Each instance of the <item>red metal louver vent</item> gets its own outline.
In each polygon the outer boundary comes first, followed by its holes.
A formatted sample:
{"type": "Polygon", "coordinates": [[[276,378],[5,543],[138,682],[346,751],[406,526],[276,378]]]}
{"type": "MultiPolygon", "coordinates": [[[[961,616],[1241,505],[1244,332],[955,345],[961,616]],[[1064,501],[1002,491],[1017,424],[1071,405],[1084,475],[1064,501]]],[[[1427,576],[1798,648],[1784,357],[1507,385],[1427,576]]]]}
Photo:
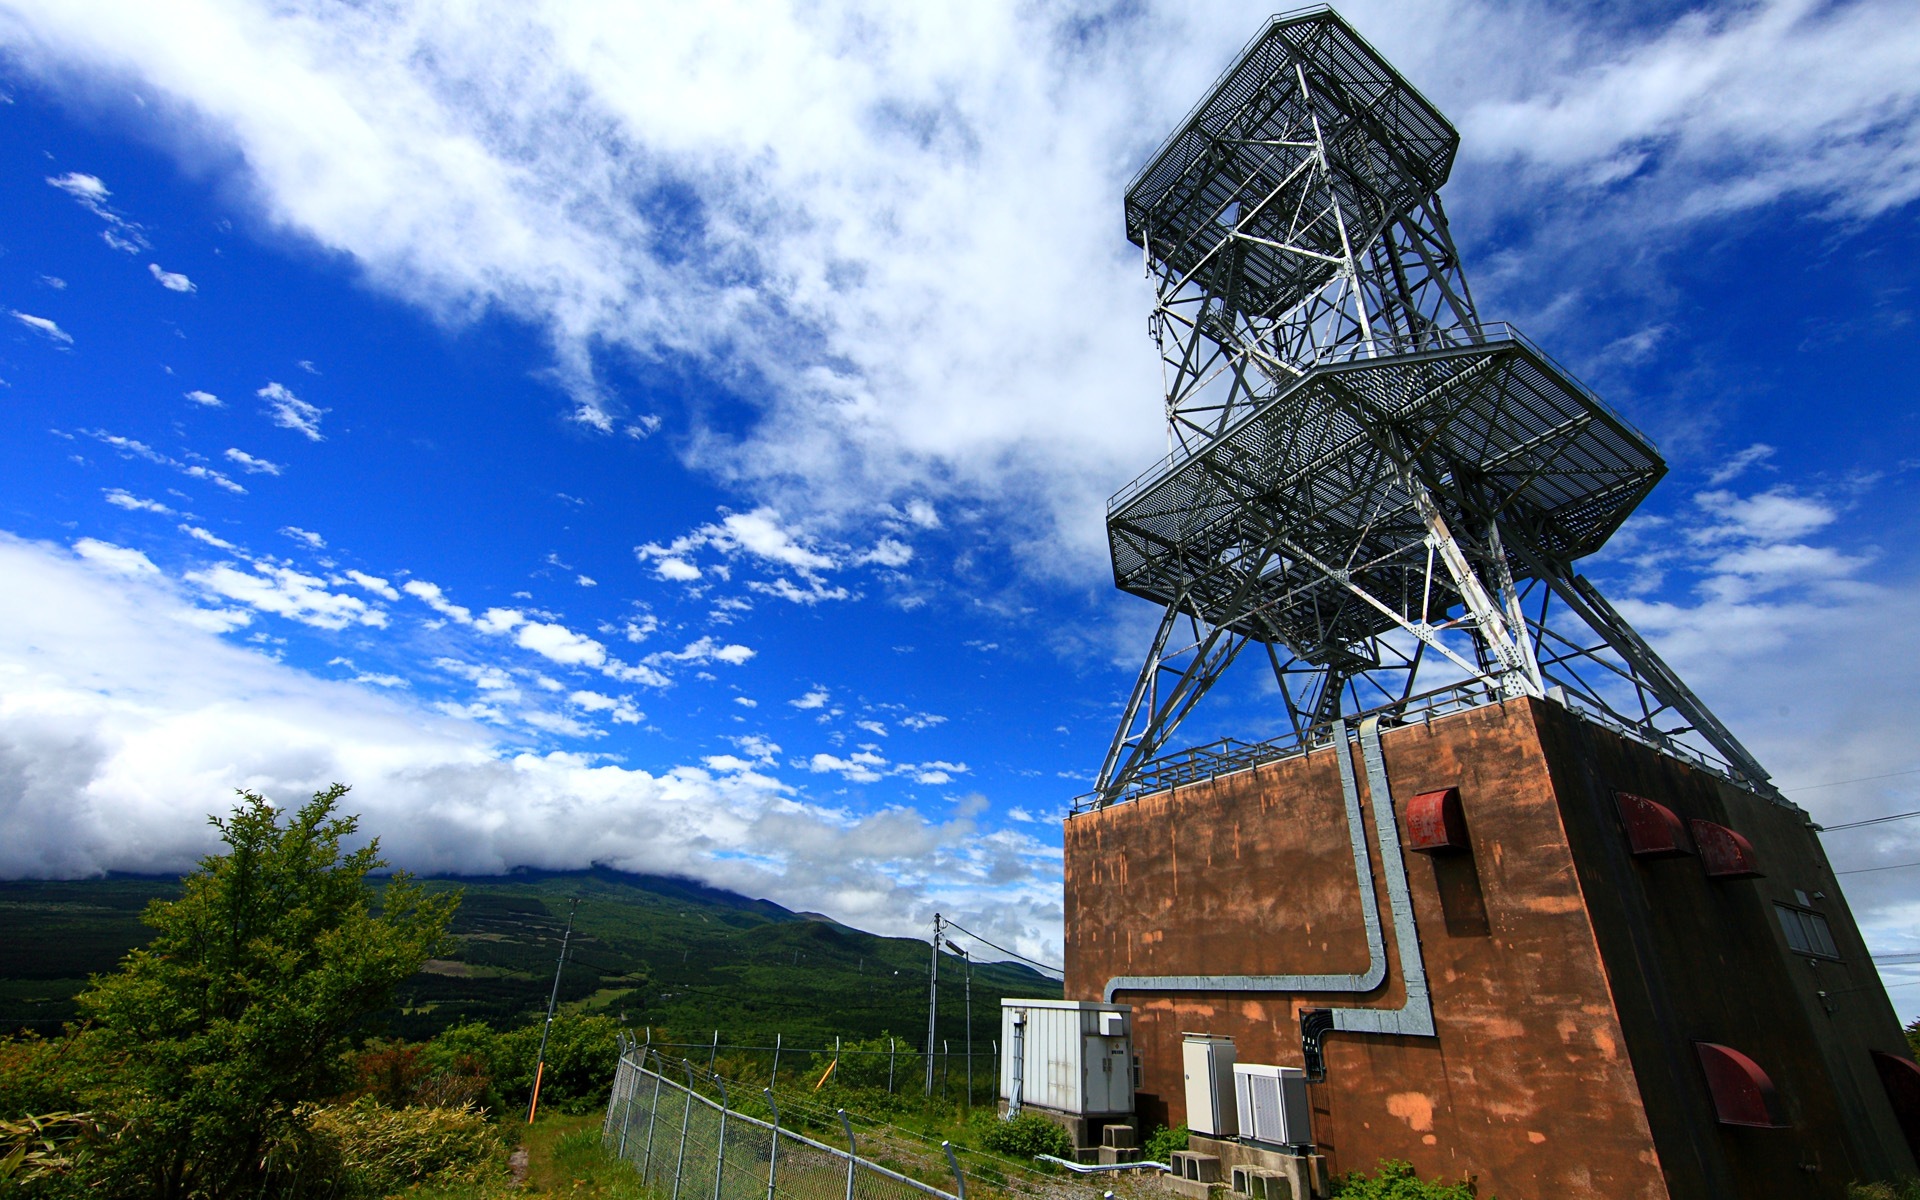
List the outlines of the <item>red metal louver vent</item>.
{"type": "Polygon", "coordinates": [[[1654,858],[1691,853],[1685,829],[1679,817],[1669,808],[1652,800],[1625,792],[1616,792],[1616,801],[1625,826],[1632,854],[1637,857],[1654,858]]]}
{"type": "Polygon", "coordinates": [[[1762,876],[1757,866],[1757,856],[1750,842],[1738,832],[1717,823],[1696,819],[1690,822],[1691,832],[1706,874],[1711,878],[1726,879],[1762,876]]]}
{"type": "Polygon", "coordinates": [[[1431,854],[1462,852],[1470,850],[1465,820],[1457,787],[1417,794],[1407,803],[1408,849],[1431,854]]]}
{"type": "Polygon", "coordinates": [[[1920,1157],[1920,1069],[1911,1058],[1873,1049],[1871,1056],[1894,1112],[1909,1145],[1916,1157],[1920,1157]]]}
{"type": "Polygon", "coordinates": [[[1781,1129],[1785,1124],[1779,1119],[1778,1096],[1770,1078],[1753,1060],[1735,1049],[1715,1043],[1696,1042],[1696,1049],[1704,1069],[1720,1125],[1781,1129]]]}

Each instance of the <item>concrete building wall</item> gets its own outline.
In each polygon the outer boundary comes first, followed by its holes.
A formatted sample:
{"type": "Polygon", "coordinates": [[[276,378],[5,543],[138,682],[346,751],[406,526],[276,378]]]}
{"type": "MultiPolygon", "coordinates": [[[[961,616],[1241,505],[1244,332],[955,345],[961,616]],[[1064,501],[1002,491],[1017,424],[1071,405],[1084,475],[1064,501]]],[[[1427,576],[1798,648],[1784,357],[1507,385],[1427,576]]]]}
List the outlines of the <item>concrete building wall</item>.
{"type": "MultiPolygon", "coordinates": [[[[1620,1197],[1841,1194],[1847,1180],[1913,1169],[1866,1049],[1901,1050],[1905,1042],[1805,819],[1570,715],[1555,705],[1521,702],[1483,708],[1383,733],[1382,751],[1394,796],[1459,787],[1473,851],[1452,857],[1404,856],[1438,1034],[1432,1038],[1335,1033],[1326,1042],[1328,1083],[1312,1088],[1316,1137],[1338,1171],[1369,1169],[1382,1157],[1407,1158],[1429,1177],[1476,1178],[1483,1195],[1620,1197]],[[1630,790],[1747,834],[1768,878],[1709,882],[1694,858],[1645,862],[1629,857],[1614,808],[1613,791],[1630,790]],[[1718,1126],[1692,1042],[1732,1044],[1762,1063],[1787,1099],[1790,1130],[1734,1130],[1718,1126]],[[1819,891],[1842,957],[1811,968],[1788,953],[1770,902],[1819,891]]],[[[1067,996],[1097,1000],[1113,976],[1361,973],[1369,956],[1333,748],[1071,818],[1066,825],[1067,996]]],[[[1234,1035],[1242,1061],[1300,1065],[1298,1010],[1308,1007],[1397,1007],[1405,993],[1377,846],[1370,856],[1386,939],[1387,983],[1368,995],[1121,992],[1114,1001],[1134,1004],[1143,1124],[1183,1119],[1178,1038],[1184,1029],[1234,1035]]]]}

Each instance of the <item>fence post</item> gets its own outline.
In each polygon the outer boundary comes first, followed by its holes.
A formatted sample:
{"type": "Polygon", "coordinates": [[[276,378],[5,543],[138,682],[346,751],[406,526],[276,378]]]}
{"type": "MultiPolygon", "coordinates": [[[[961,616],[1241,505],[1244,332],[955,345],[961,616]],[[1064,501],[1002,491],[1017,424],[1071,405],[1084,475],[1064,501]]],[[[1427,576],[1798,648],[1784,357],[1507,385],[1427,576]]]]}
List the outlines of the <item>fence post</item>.
{"type": "Polygon", "coordinates": [[[942,1146],[956,1180],[957,1194],[958,1200],[966,1200],[966,1195],[964,1175],[959,1165],[951,1141],[943,1141],[942,1146]]]}
{"type": "Polygon", "coordinates": [[[618,1035],[618,1055],[615,1075],[609,1095],[609,1102],[603,1120],[602,1143],[611,1135],[614,1107],[618,1103],[621,1092],[621,1085],[628,1045],[628,1040],[623,1030],[618,1035]]]}
{"type": "Polygon", "coordinates": [[[895,1078],[896,1048],[897,1038],[889,1037],[889,1073],[888,1090],[890,1094],[894,1092],[895,1078]]]}
{"type": "Polygon", "coordinates": [[[684,1157],[694,1093],[692,1067],[689,1061],[682,1059],[687,1079],[687,1093],[683,1110],[683,1118],[673,1186],[670,1200],[678,1200],[679,1191],[684,1167],[684,1157]]]}
{"type": "Polygon", "coordinates": [[[718,1036],[719,1032],[716,1028],[713,1034],[712,1045],[708,1067],[709,1072],[711,1073],[717,1057],[718,1036]]]}
{"type": "Polygon", "coordinates": [[[723,1180],[727,1125],[727,1118],[730,1106],[727,1091],[723,1080],[718,1075],[712,1075],[713,1079],[721,1094],[721,1105],[713,1200],[720,1200],[723,1180]]]}
{"type": "Polygon", "coordinates": [[[846,1189],[846,1200],[855,1200],[855,1173],[857,1165],[857,1149],[855,1139],[848,1115],[844,1108],[839,1108],[837,1112],[849,1143],[846,1189]]]}
{"type": "Polygon", "coordinates": [[[942,1062],[941,1085],[943,1099],[949,1094],[950,1072],[950,1041],[943,1038],[941,1044],[941,1058],[942,1062]]]}
{"type": "Polygon", "coordinates": [[[777,1033],[772,1070],[770,1077],[769,1090],[777,1083],[777,1075],[781,1051],[783,1034],[777,1033]]]}
{"type": "Polygon", "coordinates": [[[769,1157],[767,1191],[767,1200],[775,1200],[775,1188],[780,1132],[779,1128],[780,1114],[773,1090],[769,1086],[764,1093],[772,1113],[772,1132],[769,1157]]]}
{"type": "Polygon", "coordinates": [[[659,1070],[654,1073],[656,1081],[650,1115],[648,1132],[645,1150],[645,1156],[641,1171],[642,1181],[646,1181],[651,1165],[651,1156],[659,1108],[659,1099],[664,1078],[664,1063],[656,1051],[653,1056],[659,1070]]]}
{"type": "Polygon", "coordinates": [[[627,1078],[620,1136],[616,1153],[616,1157],[624,1160],[624,1149],[628,1139],[632,1114],[633,1100],[640,1082],[638,1068],[633,1066],[627,1058],[623,1056],[620,1065],[627,1078]]]}

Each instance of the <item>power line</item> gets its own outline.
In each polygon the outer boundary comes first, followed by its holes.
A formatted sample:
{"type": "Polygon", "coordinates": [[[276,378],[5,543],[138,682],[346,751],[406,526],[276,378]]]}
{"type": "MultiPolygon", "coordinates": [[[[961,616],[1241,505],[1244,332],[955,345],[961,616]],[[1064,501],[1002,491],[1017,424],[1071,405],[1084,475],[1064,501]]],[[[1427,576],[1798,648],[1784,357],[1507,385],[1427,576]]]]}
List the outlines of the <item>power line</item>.
{"type": "Polygon", "coordinates": [[[1796,792],[1819,789],[1853,783],[1873,781],[1916,774],[1920,774],[1920,768],[1913,768],[1880,775],[1825,782],[1808,785],[1786,787],[1781,790],[1796,792]]]}
{"type": "Polygon", "coordinates": [[[1829,832],[1843,830],[1912,818],[1920,815],[1920,809],[1909,812],[1895,814],[1829,826],[1820,827],[1822,832],[1829,832]]]}
{"type": "Polygon", "coordinates": [[[958,922],[947,922],[949,929],[957,929],[982,945],[988,945],[1005,954],[1009,954],[1031,966],[1036,966],[1045,972],[1052,972],[1064,975],[1069,972],[1062,966],[1055,966],[1049,962],[1042,962],[1037,958],[1028,958],[1018,950],[1012,950],[987,940],[958,922]]]}
{"type": "Polygon", "coordinates": [[[1910,868],[1920,866],[1920,862],[1909,862],[1907,863],[1853,869],[1835,872],[1836,875],[1843,875],[1874,872],[1910,868]]]}

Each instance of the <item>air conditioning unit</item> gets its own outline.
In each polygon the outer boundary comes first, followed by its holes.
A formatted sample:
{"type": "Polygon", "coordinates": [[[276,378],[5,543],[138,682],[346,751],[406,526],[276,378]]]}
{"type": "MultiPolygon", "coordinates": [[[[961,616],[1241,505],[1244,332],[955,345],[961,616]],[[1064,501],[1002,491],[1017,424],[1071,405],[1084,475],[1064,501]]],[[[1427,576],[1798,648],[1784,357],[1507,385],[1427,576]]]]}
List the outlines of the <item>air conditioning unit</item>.
{"type": "Polygon", "coordinates": [[[1237,1128],[1233,1084],[1235,1048],[1232,1037],[1190,1032],[1183,1034],[1183,1059],[1187,1122],[1192,1133],[1217,1137],[1232,1136],[1237,1128]]]}
{"type": "Polygon", "coordinates": [[[1311,1145],[1310,1111],[1305,1074],[1301,1068],[1235,1063],[1233,1070],[1240,1138],[1278,1146],[1311,1145]]]}

